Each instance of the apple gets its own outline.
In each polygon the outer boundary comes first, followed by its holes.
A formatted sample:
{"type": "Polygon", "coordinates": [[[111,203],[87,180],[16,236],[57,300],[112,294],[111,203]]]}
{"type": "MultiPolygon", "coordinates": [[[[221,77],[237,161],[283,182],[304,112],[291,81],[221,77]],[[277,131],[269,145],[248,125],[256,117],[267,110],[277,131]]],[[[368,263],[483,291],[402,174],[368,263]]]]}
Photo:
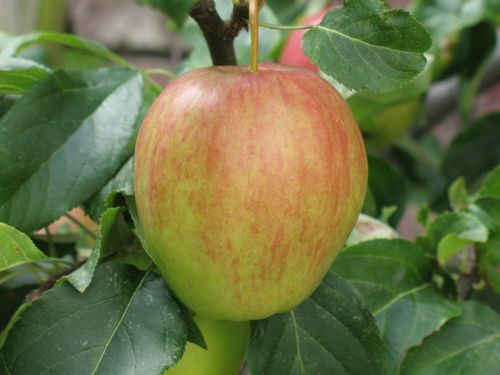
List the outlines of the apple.
{"type": "Polygon", "coordinates": [[[362,136],[348,105],[336,90],[317,74],[306,69],[271,64],[261,66],[259,71],[251,72],[249,67],[233,66],[203,68],[191,71],[174,80],[153,103],[141,126],[135,150],[134,178],[138,216],[148,252],[169,285],[186,306],[203,317],[224,320],[255,320],[292,309],[310,295],[321,281],[351,232],[363,204],[367,183],[367,158],[362,136]]]}
{"type": "MultiPolygon", "coordinates": [[[[281,64],[301,67],[312,70],[318,73],[320,70],[304,53],[302,49],[302,39],[304,35],[308,30],[295,30],[291,32],[283,48],[279,62],[281,64]]],[[[326,14],[332,8],[330,7],[319,12],[310,17],[304,19],[301,23],[303,25],[316,25],[320,23],[326,14]]]]}
{"type": "Polygon", "coordinates": [[[195,344],[188,342],[181,360],[173,367],[166,371],[163,375],[237,375],[245,359],[246,350],[250,339],[250,322],[215,321],[198,316],[194,316],[194,319],[204,337],[208,349],[204,349],[195,344]]]}
{"type": "Polygon", "coordinates": [[[360,214],[356,224],[347,241],[346,242],[346,246],[353,246],[362,242],[368,241],[376,239],[388,239],[401,238],[397,231],[384,222],[364,214],[360,214]]]}
{"type": "Polygon", "coordinates": [[[421,109],[422,103],[422,98],[414,98],[403,102],[395,103],[390,105],[371,115],[371,117],[359,122],[363,133],[365,137],[366,144],[369,149],[377,149],[385,147],[391,144],[405,134],[410,126],[415,122],[421,109]]]}

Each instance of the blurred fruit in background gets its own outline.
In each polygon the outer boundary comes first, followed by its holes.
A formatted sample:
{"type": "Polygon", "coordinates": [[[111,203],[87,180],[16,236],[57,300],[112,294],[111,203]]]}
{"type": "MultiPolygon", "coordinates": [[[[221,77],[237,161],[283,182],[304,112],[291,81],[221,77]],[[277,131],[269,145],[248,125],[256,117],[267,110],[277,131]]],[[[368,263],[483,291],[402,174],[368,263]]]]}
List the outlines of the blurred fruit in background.
{"type": "MultiPolygon", "coordinates": [[[[314,71],[319,72],[319,68],[311,62],[309,58],[306,56],[302,50],[302,37],[307,32],[307,28],[303,30],[295,30],[291,32],[283,48],[279,62],[282,64],[286,65],[303,67],[314,71]]],[[[330,8],[327,8],[312,16],[304,19],[300,24],[303,25],[316,25],[320,23],[330,8]]]]}

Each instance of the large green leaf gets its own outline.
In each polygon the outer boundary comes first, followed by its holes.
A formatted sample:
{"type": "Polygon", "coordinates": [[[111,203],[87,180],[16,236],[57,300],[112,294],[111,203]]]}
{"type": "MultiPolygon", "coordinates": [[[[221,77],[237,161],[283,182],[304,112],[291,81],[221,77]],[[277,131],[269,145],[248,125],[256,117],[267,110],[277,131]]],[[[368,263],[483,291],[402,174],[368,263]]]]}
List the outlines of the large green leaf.
{"type": "Polygon", "coordinates": [[[312,296],[291,312],[276,315],[266,320],[259,322],[249,349],[248,360],[252,375],[279,375],[283,374],[304,375],[314,374],[321,375],[341,374],[386,375],[386,365],[385,350],[374,320],[364,300],[354,288],[336,274],[330,271],[312,296]]]}
{"type": "Polygon", "coordinates": [[[368,241],[348,248],[340,253],[332,269],[352,283],[365,297],[376,320],[389,352],[389,367],[388,374],[397,374],[397,368],[410,348],[419,344],[426,336],[439,329],[447,320],[460,314],[460,309],[454,304],[443,297],[430,283],[432,267],[425,254],[419,247],[407,241],[397,239],[395,240],[378,240],[368,241]]]}
{"type": "Polygon", "coordinates": [[[490,375],[498,373],[500,366],[500,319],[500,315],[485,305],[473,301],[464,303],[464,314],[459,318],[452,320],[439,331],[424,340],[423,344],[411,350],[401,368],[401,375],[438,375],[451,374],[490,375]]]}
{"type": "Polygon", "coordinates": [[[112,177],[130,154],[130,143],[135,133],[135,125],[142,99],[142,78],[138,72],[120,68],[108,68],[100,70],[78,73],[55,72],[40,82],[24,95],[0,121],[0,202],[0,219],[25,231],[30,231],[48,224],[78,204],[86,200],[112,177]]]}
{"type": "Polygon", "coordinates": [[[43,261],[48,259],[47,256],[38,249],[27,235],[4,223],[0,223],[0,271],[2,271],[24,264],[43,261]]]}
{"type": "Polygon", "coordinates": [[[401,10],[390,10],[385,7],[382,1],[376,0],[359,1],[355,0],[347,0],[344,7],[336,7],[325,16],[320,25],[314,27],[304,35],[303,48],[306,55],[327,74],[346,86],[358,90],[365,88],[375,92],[385,92],[393,90],[409,82],[419,74],[426,67],[426,60],[423,53],[431,47],[431,39],[425,28],[408,13],[401,10]]]}
{"type": "MultiPolygon", "coordinates": [[[[97,222],[107,208],[113,207],[113,202],[118,194],[125,195],[133,195],[134,186],[133,185],[133,156],[130,156],[117,173],[86,203],[86,213],[97,222]]],[[[141,108],[136,120],[137,133],[148,110],[158,95],[155,89],[151,87],[145,87],[144,90],[141,108]]],[[[131,143],[131,145],[135,145],[135,138],[131,143]]]]}
{"type": "Polygon", "coordinates": [[[50,70],[46,67],[33,61],[19,58],[12,58],[0,57],[0,94],[19,94],[24,92],[29,89],[41,79],[45,77],[49,74],[50,70]]]}
{"type": "Polygon", "coordinates": [[[197,0],[135,0],[140,4],[146,4],[152,7],[161,11],[170,17],[174,21],[175,21],[178,27],[182,26],[189,12],[197,0]]]}
{"type": "Polygon", "coordinates": [[[173,366],[181,357],[186,340],[186,329],[180,308],[170,294],[162,278],[150,272],[143,273],[133,267],[108,263],[97,268],[94,281],[85,293],[81,294],[66,282],[56,286],[26,307],[20,318],[14,323],[0,352],[0,374],[93,374],[97,375],[124,374],[158,375],[167,368],[173,366]]]}

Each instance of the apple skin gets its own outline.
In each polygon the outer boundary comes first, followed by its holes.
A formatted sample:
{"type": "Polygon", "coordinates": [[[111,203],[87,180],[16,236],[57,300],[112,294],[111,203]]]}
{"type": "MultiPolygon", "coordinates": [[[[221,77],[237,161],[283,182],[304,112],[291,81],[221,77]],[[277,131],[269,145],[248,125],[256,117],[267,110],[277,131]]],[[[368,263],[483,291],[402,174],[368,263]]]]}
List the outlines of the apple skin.
{"type": "Polygon", "coordinates": [[[237,375],[244,361],[247,347],[250,339],[250,322],[215,321],[203,318],[199,316],[194,316],[195,321],[203,335],[207,346],[206,350],[193,343],[187,342],[183,357],[177,364],[165,372],[164,375],[237,375]]]}
{"type": "Polygon", "coordinates": [[[189,309],[206,318],[225,320],[255,320],[292,309],[311,294],[324,276],[352,230],[363,204],[367,183],[367,157],[361,133],[347,104],[334,88],[315,73],[305,69],[270,64],[261,66],[259,72],[250,72],[249,67],[211,67],[194,70],[174,80],[153,103],[141,127],[136,146],[134,173],[137,209],[148,252],[171,288],[189,309]]]}
{"type": "MultiPolygon", "coordinates": [[[[301,67],[317,72],[321,71],[304,53],[302,49],[302,39],[304,35],[308,30],[293,30],[290,34],[283,48],[279,61],[280,64],[301,67]]],[[[316,25],[320,23],[326,14],[332,8],[328,8],[308,18],[304,19],[301,23],[303,25],[316,25]]]]}

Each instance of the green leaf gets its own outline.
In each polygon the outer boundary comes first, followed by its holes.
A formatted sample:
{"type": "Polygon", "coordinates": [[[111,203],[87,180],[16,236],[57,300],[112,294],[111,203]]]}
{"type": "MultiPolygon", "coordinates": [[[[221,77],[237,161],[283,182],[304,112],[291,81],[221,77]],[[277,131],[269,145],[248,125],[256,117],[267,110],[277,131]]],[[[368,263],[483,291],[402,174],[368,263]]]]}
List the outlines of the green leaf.
{"type": "Polygon", "coordinates": [[[491,232],[500,231],[500,199],[486,197],[479,199],[474,203],[469,206],[469,212],[473,215],[491,231],[491,232]]]}
{"type": "Polygon", "coordinates": [[[479,90],[483,71],[487,63],[491,58],[495,49],[496,43],[496,30],[495,25],[490,22],[485,21],[461,31],[459,35],[459,41],[455,53],[455,59],[454,63],[460,75],[458,102],[459,112],[464,122],[468,122],[474,108],[477,94],[479,90]]]}
{"type": "Polygon", "coordinates": [[[493,233],[486,243],[476,245],[476,251],[478,258],[479,269],[484,276],[488,284],[495,292],[500,293],[500,232],[493,233]]]}
{"type": "MultiPolygon", "coordinates": [[[[0,301],[2,301],[2,307],[0,310],[0,332],[2,332],[15,312],[18,308],[24,301],[27,294],[32,291],[36,287],[32,285],[26,285],[15,288],[10,288],[0,286],[0,301]]],[[[0,349],[1,347],[1,335],[0,337],[0,349]]]]}
{"type": "Polygon", "coordinates": [[[33,61],[19,58],[12,58],[0,57],[0,94],[21,94],[28,90],[40,80],[49,74],[50,70],[46,67],[33,61]]]}
{"type": "Polygon", "coordinates": [[[118,194],[129,196],[133,195],[133,156],[127,160],[127,161],[120,169],[116,175],[101,189],[89,201],[86,212],[92,219],[97,220],[105,211],[107,209],[112,207],[115,199],[118,194]]]}
{"type": "Polygon", "coordinates": [[[427,236],[429,240],[426,246],[427,251],[431,254],[436,253],[440,264],[443,265],[453,256],[459,251],[471,244],[476,243],[483,243],[487,241],[488,237],[488,228],[474,216],[468,213],[462,212],[444,213],[434,220],[429,226],[427,236]]]}
{"type": "Polygon", "coordinates": [[[396,212],[390,218],[388,223],[395,228],[404,213],[407,197],[406,182],[386,161],[378,157],[373,156],[369,156],[368,161],[369,168],[368,181],[368,186],[376,201],[378,208],[376,215],[381,216],[384,207],[397,206],[396,212]]]}
{"type": "Polygon", "coordinates": [[[131,65],[125,60],[112,52],[102,44],[92,40],[76,36],[76,35],[53,32],[44,32],[33,32],[17,36],[9,37],[0,52],[0,57],[13,57],[15,56],[24,49],[34,44],[45,42],[51,42],[61,44],[65,46],[84,50],[93,54],[112,61],[127,67],[131,67],[131,65]]]}
{"type": "Polygon", "coordinates": [[[455,180],[448,190],[448,196],[451,207],[456,211],[461,211],[466,209],[468,205],[468,194],[465,179],[461,177],[455,180]]]}
{"type": "Polygon", "coordinates": [[[203,335],[200,329],[194,320],[194,319],[190,312],[183,306],[181,306],[186,326],[187,330],[187,341],[188,341],[197,345],[203,349],[207,350],[208,348],[207,344],[203,335]]]}
{"type": "Polygon", "coordinates": [[[298,375],[321,374],[335,374],[386,375],[386,366],[385,349],[381,340],[374,320],[363,299],[356,290],[336,274],[330,271],[312,296],[291,312],[276,315],[258,323],[251,342],[247,358],[252,374],[267,375],[293,374],[298,375]]]}
{"type": "Polygon", "coordinates": [[[385,92],[393,90],[408,83],[420,73],[426,67],[426,60],[423,53],[431,47],[431,39],[425,28],[408,13],[400,10],[388,10],[381,1],[375,0],[358,1],[354,0],[347,0],[344,7],[336,7],[327,14],[319,26],[314,27],[303,36],[303,48],[306,55],[327,74],[346,86],[358,90],[365,88],[375,92],[385,92]]]}
{"type": "Polygon", "coordinates": [[[455,138],[445,154],[443,164],[443,170],[449,180],[453,180],[461,176],[465,177],[469,185],[474,185],[481,178],[484,171],[490,170],[500,164],[500,131],[500,113],[494,113],[474,122],[455,138]]]}
{"type": "Polygon", "coordinates": [[[428,226],[429,222],[430,211],[430,207],[426,204],[422,206],[418,210],[417,214],[417,218],[416,218],[418,223],[425,228],[428,226]]]}
{"type": "Polygon", "coordinates": [[[412,3],[412,12],[416,18],[426,25],[433,35],[434,42],[439,44],[443,38],[451,36],[463,28],[471,26],[486,18],[493,16],[486,4],[489,1],[479,0],[414,0],[412,3]]]}
{"type": "Polygon", "coordinates": [[[139,4],[148,5],[152,7],[161,11],[167,15],[176,23],[179,28],[182,26],[190,11],[193,6],[198,0],[136,0],[139,4]]]}
{"type": "Polygon", "coordinates": [[[85,293],[81,294],[66,282],[56,286],[28,306],[12,327],[0,352],[0,373],[13,374],[126,374],[157,375],[175,364],[181,357],[186,340],[186,329],[180,308],[169,293],[163,279],[150,272],[144,273],[133,267],[109,263],[97,267],[94,281],[85,293]]]}
{"type": "Polygon", "coordinates": [[[410,348],[419,344],[427,336],[433,332],[439,330],[446,321],[460,314],[460,309],[453,303],[442,296],[430,283],[432,267],[425,254],[418,246],[403,240],[378,240],[368,241],[348,248],[339,254],[333,266],[333,270],[352,283],[365,297],[376,320],[389,352],[389,370],[387,374],[396,374],[397,368],[410,348]]]}
{"type": "Polygon", "coordinates": [[[500,166],[498,166],[486,176],[483,182],[479,192],[479,198],[493,198],[500,199],[500,166]]]}
{"type": "MultiPolygon", "coordinates": [[[[86,213],[93,219],[97,221],[107,208],[113,207],[115,199],[119,196],[130,196],[134,194],[133,177],[133,156],[129,156],[131,157],[125,162],[116,175],[111,178],[86,204],[86,213]]],[[[144,90],[141,108],[136,120],[136,133],[137,133],[148,110],[158,95],[152,87],[145,87],[144,90]]],[[[132,155],[135,142],[135,137],[131,142],[130,153],[132,155]]]]}
{"type": "Polygon", "coordinates": [[[92,281],[95,269],[101,257],[123,248],[130,243],[132,237],[127,225],[124,221],[122,215],[125,211],[125,207],[109,208],[101,217],[100,222],[100,228],[99,237],[95,247],[91,255],[83,265],[69,275],[62,278],[59,282],[66,279],[79,291],[82,293],[86,290],[92,281]]]}
{"type": "Polygon", "coordinates": [[[431,375],[460,374],[489,375],[497,373],[500,366],[500,325],[500,315],[485,305],[471,301],[463,304],[464,313],[461,317],[451,321],[438,332],[425,339],[422,345],[411,350],[401,368],[401,375],[431,375]]]}
{"type": "Polygon", "coordinates": [[[142,98],[142,79],[138,72],[120,68],[108,68],[95,71],[69,73],[57,71],[38,83],[16,103],[0,122],[0,200],[0,219],[25,231],[31,231],[48,224],[91,196],[112,177],[130,154],[129,145],[135,133],[135,125],[142,98]]]}
{"type": "Polygon", "coordinates": [[[38,249],[27,235],[4,223],[0,223],[0,271],[2,271],[24,264],[43,261],[48,259],[45,254],[38,249]]]}

